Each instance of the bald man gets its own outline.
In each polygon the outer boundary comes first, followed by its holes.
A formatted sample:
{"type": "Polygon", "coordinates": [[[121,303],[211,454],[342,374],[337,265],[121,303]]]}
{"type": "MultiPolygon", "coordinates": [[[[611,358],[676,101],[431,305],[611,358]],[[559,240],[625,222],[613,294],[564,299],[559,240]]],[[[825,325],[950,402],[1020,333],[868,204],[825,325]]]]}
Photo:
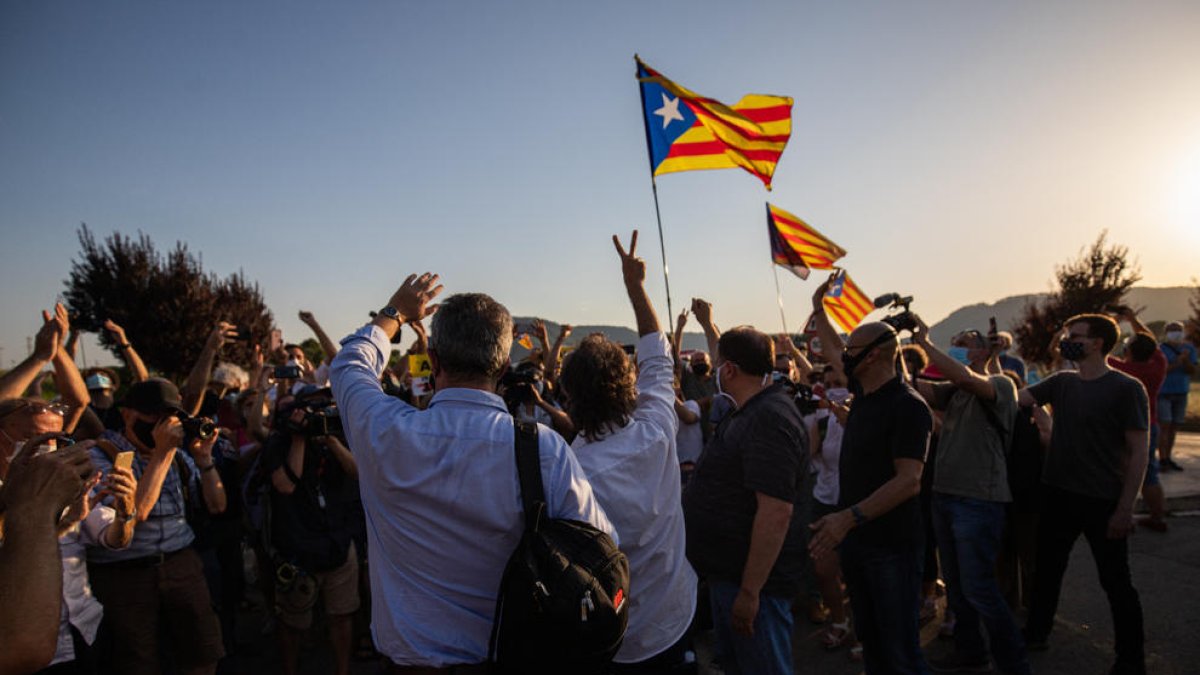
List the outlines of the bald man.
{"type": "Polygon", "coordinates": [[[823,299],[833,276],[814,293],[813,304],[817,330],[828,359],[848,377],[854,398],[845,426],[840,461],[840,510],[815,521],[809,549],[815,559],[830,555],[839,544],[843,575],[849,591],[858,637],[862,641],[865,673],[929,673],[920,645],[918,616],[925,539],[917,497],[932,426],[932,416],[927,405],[896,370],[898,336],[890,325],[876,322],[860,325],[843,344],[824,312],[823,299]]]}

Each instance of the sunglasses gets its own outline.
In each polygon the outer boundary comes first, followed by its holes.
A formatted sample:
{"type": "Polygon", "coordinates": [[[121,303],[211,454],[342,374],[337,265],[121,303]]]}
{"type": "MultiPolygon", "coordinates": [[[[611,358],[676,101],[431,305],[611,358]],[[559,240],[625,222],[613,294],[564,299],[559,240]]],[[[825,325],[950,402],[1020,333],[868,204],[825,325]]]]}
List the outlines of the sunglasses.
{"type": "Polygon", "coordinates": [[[18,405],[0,415],[0,418],[4,418],[20,410],[28,410],[31,415],[39,415],[49,413],[65,416],[70,407],[60,403],[39,403],[22,400],[18,405]]]}

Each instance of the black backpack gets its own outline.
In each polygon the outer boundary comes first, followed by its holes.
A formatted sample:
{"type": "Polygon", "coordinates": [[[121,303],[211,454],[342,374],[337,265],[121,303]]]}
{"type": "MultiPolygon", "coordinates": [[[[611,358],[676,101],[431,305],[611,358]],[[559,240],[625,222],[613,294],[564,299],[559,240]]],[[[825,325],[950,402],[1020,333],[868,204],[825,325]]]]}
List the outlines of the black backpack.
{"type": "Polygon", "coordinates": [[[563,673],[586,675],[606,672],[623,639],[628,621],[629,568],[627,559],[608,535],[585,522],[548,518],[539,457],[536,424],[515,421],[516,456],[525,521],[524,535],[507,563],[501,583],[489,648],[489,659],[499,674],[563,673]]]}

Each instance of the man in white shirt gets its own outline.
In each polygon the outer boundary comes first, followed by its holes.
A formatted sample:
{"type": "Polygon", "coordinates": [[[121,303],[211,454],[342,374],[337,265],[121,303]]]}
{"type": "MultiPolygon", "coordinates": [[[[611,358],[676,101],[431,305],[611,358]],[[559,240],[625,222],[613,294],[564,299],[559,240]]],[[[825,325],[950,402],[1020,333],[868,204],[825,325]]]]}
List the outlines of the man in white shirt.
{"type": "MultiPolygon", "coordinates": [[[[453,673],[487,673],[489,639],[503,570],[523,531],[524,522],[515,455],[514,421],[494,388],[508,362],[512,338],[512,319],[507,309],[485,294],[451,295],[441,306],[428,304],[442,289],[435,274],[410,275],[372,322],[345,339],[330,369],[333,391],[341,411],[345,433],[359,469],[360,489],[367,520],[372,599],[372,629],[376,646],[398,673],[453,668],[453,673]],[[382,392],[379,376],[387,364],[392,338],[405,322],[422,320],[433,313],[429,353],[438,390],[424,411],[382,392]]],[[[578,463],[563,439],[543,426],[537,434],[548,516],[587,522],[618,539],[578,463]]]]}
{"type": "Polygon", "coordinates": [[[673,360],[670,347],[644,289],[645,261],[634,256],[638,234],[634,231],[628,254],[614,235],[613,240],[622,261],[624,283],[636,316],[638,333],[636,387],[634,369],[622,347],[598,334],[587,337],[564,363],[560,382],[567,396],[567,409],[579,433],[572,447],[621,538],[621,549],[629,559],[631,580],[629,622],[623,645],[614,659],[614,673],[666,673],[694,659],[684,638],[695,610],[697,577],[687,561],[676,440],[678,421],[675,411],[673,360]]]}

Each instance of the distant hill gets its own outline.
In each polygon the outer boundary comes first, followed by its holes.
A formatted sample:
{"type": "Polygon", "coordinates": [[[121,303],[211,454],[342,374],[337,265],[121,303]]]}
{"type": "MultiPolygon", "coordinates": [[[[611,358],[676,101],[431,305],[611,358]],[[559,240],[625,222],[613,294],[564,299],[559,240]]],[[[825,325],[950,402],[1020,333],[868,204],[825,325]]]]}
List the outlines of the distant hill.
{"type": "MultiPolygon", "coordinates": [[[[930,328],[934,344],[947,345],[954,334],[972,328],[987,331],[989,317],[995,316],[1001,330],[1010,330],[1027,302],[1044,298],[1046,294],[1026,294],[1012,296],[990,304],[982,303],[959,308],[930,328]]],[[[1194,291],[1193,287],[1172,287],[1164,288],[1134,287],[1128,294],[1127,303],[1140,310],[1141,319],[1148,324],[1184,319],[1192,313],[1188,302],[1194,291]]],[[[637,340],[636,331],[624,326],[576,325],[566,343],[573,346],[588,335],[599,332],[619,344],[635,344],[637,340]]],[[[698,332],[684,332],[683,349],[706,349],[706,341],[703,334],[698,332]]],[[[514,344],[512,358],[519,361],[529,353],[519,345],[514,344]]],[[[546,324],[551,341],[556,338],[560,325],[547,320],[546,324]]],[[[514,317],[514,323],[528,325],[534,320],[529,317],[514,317]]]]}
{"type": "MultiPolygon", "coordinates": [[[[994,316],[1001,330],[1011,330],[1012,325],[1018,318],[1026,303],[1032,300],[1041,300],[1047,294],[1026,294],[1008,297],[991,304],[976,304],[962,307],[931,327],[931,335],[935,344],[946,345],[952,336],[963,330],[974,328],[983,331],[987,330],[989,317],[994,316]]],[[[1133,287],[1126,298],[1127,304],[1140,311],[1140,319],[1147,324],[1185,319],[1192,313],[1188,302],[1195,290],[1191,287],[1173,287],[1163,288],[1133,287]]]]}

